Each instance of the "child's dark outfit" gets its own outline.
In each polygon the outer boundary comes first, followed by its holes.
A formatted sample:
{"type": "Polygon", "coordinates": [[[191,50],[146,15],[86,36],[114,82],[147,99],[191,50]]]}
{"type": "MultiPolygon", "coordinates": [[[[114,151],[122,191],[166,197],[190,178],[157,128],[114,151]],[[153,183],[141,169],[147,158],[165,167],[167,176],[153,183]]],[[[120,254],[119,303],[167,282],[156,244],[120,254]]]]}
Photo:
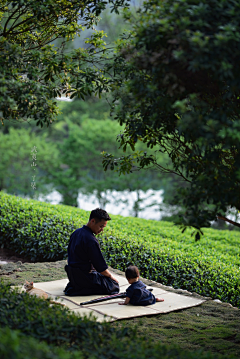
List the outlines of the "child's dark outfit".
{"type": "Polygon", "coordinates": [[[128,287],[126,291],[126,297],[130,298],[130,304],[137,305],[145,306],[149,305],[154,304],[156,303],[156,299],[154,295],[148,290],[146,289],[146,285],[141,281],[140,280],[135,282],[128,287]]]}

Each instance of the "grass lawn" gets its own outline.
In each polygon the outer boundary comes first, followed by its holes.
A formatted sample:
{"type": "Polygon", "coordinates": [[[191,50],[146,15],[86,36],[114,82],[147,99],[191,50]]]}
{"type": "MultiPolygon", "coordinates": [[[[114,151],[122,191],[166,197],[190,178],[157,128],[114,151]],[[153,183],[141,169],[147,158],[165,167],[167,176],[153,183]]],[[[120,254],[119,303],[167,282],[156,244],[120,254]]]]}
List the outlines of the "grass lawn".
{"type": "Polygon", "coordinates": [[[160,341],[164,344],[175,344],[184,349],[193,351],[199,349],[201,349],[215,353],[230,354],[240,357],[240,310],[232,308],[223,304],[219,304],[210,300],[201,305],[187,309],[160,315],[149,317],[136,318],[113,323],[113,326],[127,326],[131,324],[137,325],[139,334],[143,335],[155,341],[160,341]]]}

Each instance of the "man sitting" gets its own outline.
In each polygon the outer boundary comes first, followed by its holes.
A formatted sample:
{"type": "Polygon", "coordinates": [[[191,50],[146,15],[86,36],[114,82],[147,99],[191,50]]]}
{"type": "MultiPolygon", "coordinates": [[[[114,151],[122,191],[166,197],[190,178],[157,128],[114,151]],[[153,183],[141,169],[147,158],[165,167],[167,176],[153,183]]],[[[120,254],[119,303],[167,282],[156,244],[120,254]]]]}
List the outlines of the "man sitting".
{"type": "Polygon", "coordinates": [[[65,294],[69,296],[100,294],[115,294],[119,292],[119,286],[118,282],[109,271],[108,267],[102,254],[98,240],[94,235],[102,232],[106,226],[108,221],[111,219],[106,211],[98,208],[91,212],[88,223],[81,228],[78,229],[73,232],[70,237],[70,241],[68,247],[68,263],[65,267],[69,281],[65,289],[65,294]]]}

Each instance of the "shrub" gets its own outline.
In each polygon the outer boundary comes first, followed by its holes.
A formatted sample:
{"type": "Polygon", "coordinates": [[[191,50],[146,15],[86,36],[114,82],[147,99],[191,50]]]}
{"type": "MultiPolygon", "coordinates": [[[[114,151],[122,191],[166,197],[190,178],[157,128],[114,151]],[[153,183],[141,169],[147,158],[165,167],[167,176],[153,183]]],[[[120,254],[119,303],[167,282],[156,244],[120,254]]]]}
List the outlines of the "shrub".
{"type": "MultiPolygon", "coordinates": [[[[81,226],[81,213],[80,216],[80,221],[76,221],[76,218],[74,223],[68,206],[54,206],[43,202],[23,200],[24,199],[12,196],[1,193],[0,217],[1,221],[0,230],[0,242],[4,245],[20,254],[28,256],[32,261],[55,260],[62,259],[66,257],[67,246],[70,234],[76,229],[76,222],[81,226]]],[[[87,212],[82,211],[85,217],[87,212]]]]}
{"type": "Polygon", "coordinates": [[[106,344],[114,338],[123,339],[131,336],[135,337],[135,333],[127,329],[121,329],[117,330],[113,329],[109,323],[105,323],[101,324],[95,321],[93,317],[89,319],[88,317],[80,318],[65,308],[58,306],[50,306],[50,301],[39,298],[35,296],[31,296],[26,293],[19,293],[19,292],[0,282],[0,327],[4,326],[19,330],[24,334],[57,346],[65,346],[72,349],[84,346],[86,351],[93,346],[93,342],[96,347],[106,344]]]}
{"type": "Polygon", "coordinates": [[[160,344],[153,344],[149,338],[138,337],[135,330],[131,328],[115,329],[107,323],[98,324],[96,321],[85,318],[81,319],[67,310],[62,308],[49,306],[49,301],[38,298],[34,296],[30,296],[26,293],[19,293],[0,283],[0,327],[0,355],[1,359],[85,359],[146,359],[150,358],[157,359],[221,359],[234,359],[234,357],[217,355],[200,351],[194,352],[190,352],[171,346],[165,346],[160,344]]]}
{"type": "Polygon", "coordinates": [[[223,301],[232,303],[236,306],[240,307],[240,285],[239,270],[232,268],[228,265],[205,262],[200,260],[194,261],[192,257],[188,257],[183,253],[174,254],[174,251],[169,251],[169,253],[151,248],[149,246],[126,240],[121,240],[113,237],[109,238],[105,237],[100,239],[101,245],[105,258],[110,265],[117,269],[124,271],[128,265],[134,264],[140,269],[141,276],[175,288],[180,288],[206,296],[217,298],[223,301]]]}
{"type": "MultiPolygon", "coordinates": [[[[239,232],[219,231],[209,229],[205,231],[205,237],[197,244],[185,233],[183,234],[169,222],[160,222],[128,217],[112,216],[113,220],[109,222],[104,235],[99,237],[102,249],[109,264],[124,271],[129,262],[139,266],[142,276],[158,281],[166,285],[184,289],[229,302],[235,306],[240,307],[240,245],[239,232]]],[[[0,243],[10,249],[14,249],[18,253],[27,255],[33,260],[56,260],[66,258],[67,254],[67,247],[70,235],[74,230],[87,222],[89,213],[73,207],[58,205],[51,205],[43,202],[24,200],[20,198],[0,193],[0,243]]]]}
{"type": "Polygon", "coordinates": [[[39,342],[39,341],[33,338],[22,335],[19,331],[13,330],[8,329],[10,328],[0,329],[0,353],[1,359],[64,359],[81,359],[84,357],[80,352],[72,353],[67,352],[62,349],[52,347],[43,342],[39,342]]]}

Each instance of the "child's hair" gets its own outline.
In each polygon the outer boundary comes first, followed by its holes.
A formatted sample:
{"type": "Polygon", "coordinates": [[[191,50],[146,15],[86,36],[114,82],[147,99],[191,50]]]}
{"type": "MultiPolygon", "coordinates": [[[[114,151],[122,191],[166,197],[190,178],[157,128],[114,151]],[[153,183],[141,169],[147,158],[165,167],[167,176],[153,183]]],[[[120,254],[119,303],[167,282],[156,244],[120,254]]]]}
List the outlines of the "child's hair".
{"type": "Polygon", "coordinates": [[[139,270],[137,266],[130,266],[126,269],[125,274],[125,275],[127,279],[131,279],[136,278],[140,276],[140,274],[139,270]]]}

